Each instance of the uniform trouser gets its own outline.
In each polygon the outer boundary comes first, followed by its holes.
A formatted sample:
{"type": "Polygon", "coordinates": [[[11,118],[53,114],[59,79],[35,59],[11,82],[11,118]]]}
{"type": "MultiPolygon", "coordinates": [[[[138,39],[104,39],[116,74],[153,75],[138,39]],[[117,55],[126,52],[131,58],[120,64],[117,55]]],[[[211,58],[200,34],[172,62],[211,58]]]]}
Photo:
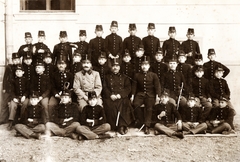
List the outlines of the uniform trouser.
{"type": "Polygon", "coordinates": [[[9,106],[8,104],[11,100],[11,95],[8,93],[2,93],[2,103],[0,109],[1,110],[0,113],[0,124],[6,123],[8,121],[9,115],[9,106]]]}
{"type": "MultiPolygon", "coordinates": [[[[184,107],[186,105],[187,101],[187,99],[183,96],[181,96],[181,98],[179,102],[178,108],[178,111],[181,112],[182,111],[182,107],[184,107]]],[[[174,99],[170,97],[169,98],[169,102],[175,105],[176,106],[177,106],[177,102],[179,101],[177,101],[174,99]]]]}
{"type": "Polygon", "coordinates": [[[45,115],[44,119],[46,119],[46,122],[49,121],[48,105],[49,99],[50,98],[47,97],[43,98],[40,102],[44,109],[44,115],[45,115]]]}
{"type": "Polygon", "coordinates": [[[81,125],[78,123],[80,122],[74,122],[69,125],[69,126],[61,128],[59,125],[52,122],[47,122],[46,125],[46,131],[49,131],[53,133],[54,135],[59,136],[67,136],[72,133],[75,132],[76,128],[81,125]]]}
{"type": "Polygon", "coordinates": [[[198,124],[195,128],[191,128],[191,126],[187,123],[189,122],[183,122],[182,125],[182,129],[185,131],[189,131],[194,134],[196,134],[202,132],[207,129],[207,124],[205,123],[198,124]]]}
{"type": "Polygon", "coordinates": [[[136,119],[140,121],[142,123],[146,125],[144,126],[150,127],[152,114],[152,109],[155,104],[156,100],[155,102],[156,98],[154,97],[149,97],[145,95],[139,95],[137,94],[134,100],[133,104],[135,109],[134,110],[136,117],[136,119]],[[142,108],[141,105],[144,104],[144,107],[142,112],[142,108]]]}
{"type": "MultiPolygon", "coordinates": [[[[219,100],[217,99],[213,99],[212,103],[213,101],[213,107],[218,107],[219,105],[219,100]]],[[[229,100],[228,103],[229,108],[233,109],[234,111],[234,115],[236,115],[236,112],[231,102],[229,100]]]]}
{"type": "Polygon", "coordinates": [[[156,123],[154,127],[154,129],[160,132],[161,133],[163,133],[167,135],[168,136],[172,136],[173,133],[177,131],[177,125],[175,124],[167,124],[166,126],[162,124],[158,123],[156,123]]]}
{"type": "Polygon", "coordinates": [[[53,96],[52,96],[49,101],[48,108],[49,117],[49,121],[53,121],[53,116],[55,115],[54,112],[55,107],[59,104],[60,100],[61,99],[56,98],[53,96]]]}
{"type": "Polygon", "coordinates": [[[215,134],[213,133],[222,133],[224,131],[231,131],[232,129],[230,125],[228,123],[224,122],[225,123],[222,123],[218,126],[213,128],[211,132],[211,133],[215,134]]]}
{"type": "Polygon", "coordinates": [[[97,135],[106,133],[106,132],[111,130],[111,128],[110,124],[106,123],[103,124],[98,126],[96,126],[90,127],[82,125],[77,127],[76,130],[77,133],[82,135],[88,139],[88,140],[92,140],[96,138],[97,136],[97,135]]]}
{"type": "Polygon", "coordinates": [[[197,96],[196,101],[196,106],[200,107],[204,107],[203,108],[202,116],[204,121],[205,121],[209,114],[212,108],[212,103],[206,100],[208,99],[204,97],[198,98],[197,96]]]}
{"type": "Polygon", "coordinates": [[[30,135],[34,133],[44,133],[45,131],[45,125],[43,124],[39,124],[32,128],[26,125],[22,124],[16,124],[15,127],[16,131],[17,131],[23,135],[24,137],[29,138],[30,138],[30,135]]]}
{"type": "MultiPolygon", "coordinates": [[[[20,104],[13,101],[11,101],[9,107],[9,120],[14,120],[14,119],[16,115],[17,109],[20,104]]],[[[29,99],[26,98],[24,102],[22,103],[21,108],[21,115],[20,113],[21,116],[19,117],[22,117],[22,113],[23,114],[25,110],[28,105],[29,99]]]]}
{"type": "MultiPolygon", "coordinates": [[[[77,100],[79,105],[78,108],[79,108],[79,112],[81,112],[83,108],[87,105],[88,105],[88,102],[82,98],[77,100]]],[[[101,97],[98,97],[97,100],[97,105],[103,106],[102,105],[103,103],[101,97]]]]}

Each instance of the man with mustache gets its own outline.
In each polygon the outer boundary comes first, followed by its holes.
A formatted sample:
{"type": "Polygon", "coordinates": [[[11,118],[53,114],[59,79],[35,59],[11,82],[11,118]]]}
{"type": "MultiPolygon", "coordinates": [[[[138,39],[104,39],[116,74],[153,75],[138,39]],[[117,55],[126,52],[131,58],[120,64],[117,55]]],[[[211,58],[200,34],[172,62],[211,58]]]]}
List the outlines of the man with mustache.
{"type": "Polygon", "coordinates": [[[75,93],[77,96],[77,101],[79,105],[79,111],[81,112],[84,106],[85,106],[89,103],[87,103],[88,99],[88,92],[91,91],[95,91],[96,93],[98,102],[97,103],[98,105],[102,105],[101,93],[102,89],[102,85],[100,77],[99,72],[92,70],[92,65],[90,61],[90,59],[87,54],[83,56],[82,63],[83,68],[81,71],[76,73],[74,79],[73,85],[73,89],[75,93]]]}

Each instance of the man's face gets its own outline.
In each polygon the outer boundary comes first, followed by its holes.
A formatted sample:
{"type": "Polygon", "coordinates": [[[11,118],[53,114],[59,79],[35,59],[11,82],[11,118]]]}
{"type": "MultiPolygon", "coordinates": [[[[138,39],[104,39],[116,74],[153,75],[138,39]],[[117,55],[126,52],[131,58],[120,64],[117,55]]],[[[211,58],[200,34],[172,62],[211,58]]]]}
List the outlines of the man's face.
{"type": "Polygon", "coordinates": [[[165,104],[163,105],[167,104],[168,100],[169,102],[169,97],[165,95],[163,95],[160,97],[161,103],[165,104]]]}
{"type": "Polygon", "coordinates": [[[62,43],[66,43],[68,39],[67,37],[59,37],[60,42],[62,43]]]}
{"type": "Polygon", "coordinates": [[[85,36],[79,36],[79,40],[81,41],[85,41],[87,37],[85,36]]]}
{"type": "Polygon", "coordinates": [[[123,61],[127,63],[130,62],[131,58],[128,54],[127,56],[125,56],[123,57],[123,61]]]}
{"type": "Polygon", "coordinates": [[[57,66],[60,72],[61,71],[65,71],[67,65],[65,64],[67,63],[60,63],[58,64],[57,65],[57,66]]]}
{"type": "Polygon", "coordinates": [[[118,29],[118,27],[115,27],[114,26],[110,27],[111,34],[112,33],[117,33],[118,29]]]}
{"type": "Polygon", "coordinates": [[[193,39],[195,35],[191,33],[189,33],[186,35],[189,40],[193,40],[193,39]]]}
{"type": "Polygon", "coordinates": [[[147,72],[149,70],[150,66],[148,63],[145,63],[141,65],[141,67],[143,71],[143,72],[147,72]]]}
{"type": "Polygon", "coordinates": [[[23,60],[26,65],[31,65],[32,61],[32,59],[25,59],[23,60]]]}
{"type": "Polygon", "coordinates": [[[163,55],[161,54],[157,54],[156,53],[155,58],[157,62],[161,62],[163,58],[163,55]]]}
{"type": "Polygon", "coordinates": [[[93,99],[89,99],[88,102],[90,106],[95,106],[97,103],[97,98],[91,98],[93,99]]]}
{"type": "Polygon", "coordinates": [[[17,77],[22,77],[24,73],[24,71],[22,70],[16,70],[15,73],[17,77]]]}
{"type": "Polygon", "coordinates": [[[207,57],[212,61],[214,61],[216,59],[216,55],[214,54],[212,54],[207,57]]]}
{"type": "Polygon", "coordinates": [[[12,60],[13,64],[16,65],[21,63],[21,62],[20,58],[15,58],[13,59],[12,60]]]}
{"type": "Polygon", "coordinates": [[[203,65],[203,60],[202,59],[199,59],[195,60],[195,65],[203,65]]]}
{"type": "Polygon", "coordinates": [[[153,36],[156,30],[154,29],[148,29],[147,31],[148,35],[153,36]]]}
{"type": "Polygon", "coordinates": [[[176,33],[177,32],[169,32],[168,34],[170,38],[175,39],[176,33]]]}
{"type": "Polygon", "coordinates": [[[215,77],[219,79],[222,78],[222,77],[224,73],[224,71],[215,71],[214,76],[215,74],[215,77]]]}
{"type": "Polygon", "coordinates": [[[120,69],[120,66],[118,65],[113,65],[111,70],[113,70],[111,71],[115,74],[119,73],[120,69]]]}
{"type": "Polygon", "coordinates": [[[144,50],[140,49],[136,51],[136,56],[138,57],[142,57],[144,53],[144,50]]]}
{"type": "Polygon", "coordinates": [[[45,68],[44,66],[36,66],[35,69],[37,74],[42,74],[44,72],[45,68]]]}
{"type": "Polygon", "coordinates": [[[98,61],[100,65],[104,65],[106,63],[107,59],[105,58],[99,58],[98,61]]]}
{"type": "Polygon", "coordinates": [[[92,65],[90,61],[85,61],[81,64],[83,65],[83,69],[86,71],[89,71],[91,69],[92,65]]]}
{"type": "Polygon", "coordinates": [[[188,99],[187,104],[189,107],[194,107],[194,106],[196,102],[195,100],[189,100],[188,99]]]}
{"type": "Polygon", "coordinates": [[[172,63],[170,60],[169,64],[169,68],[172,70],[176,70],[176,68],[178,64],[178,63],[174,61],[172,63]]]}
{"type": "Polygon", "coordinates": [[[180,56],[179,55],[178,60],[180,63],[185,63],[186,59],[186,57],[184,56],[180,56]]]}
{"type": "Polygon", "coordinates": [[[33,39],[29,37],[25,38],[26,45],[27,44],[33,43],[32,42],[33,39]]]}
{"type": "Polygon", "coordinates": [[[220,100],[219,103],[219,107],[222,108],[226,107],[228,104],[226,101],[222,100],[220,100]]]}
{"type": "Polygon", "coordinates": [[[61,103],[66,104],[70,102],[71,100],[70,96],[64,95],[62,96],[61,97],[61,103]]]}
{"type": "Polygon", "coordinates": [[[200,70],[202,71],[196,71],[195,74],[198,78],[202,78],[203,74],[204,76],[204,71],[200,70]]]}
{"type": "Polygon", "coordinates": [[[105,32],[102,31],[95,31],[96,36],[98,37],[102,37],[103,33],[105,32]]]}
{"type": "Polygon", "coordinates": [[[81,56],[75,55],[73,58],[73,62],[80,62],[81,60],[81,56]]]}
{"type": "Polygon", "coordinates": [[[38,98],[30,98],[30,101],[31,105],[35,106],[36,105],[38,104],[39,100],[38,98]]]}
{"type": "Polygon", "coordinates": [[[44,60],[45,63],[48,64],[52,63],[52,58],[50,57],[45,57],[44,60]]]}
{"type": "Polygon", "coordinates": [[[39,36],[38,38],[38,42],[41,43],[43,43],[45,40],[45,36],[39,36]]]}
{"type": "Polygon", "coordinates": [[[137,31],[136,29],[129,29],[128,32],[129,32],[131,36],[135,36],[137,31]]]}

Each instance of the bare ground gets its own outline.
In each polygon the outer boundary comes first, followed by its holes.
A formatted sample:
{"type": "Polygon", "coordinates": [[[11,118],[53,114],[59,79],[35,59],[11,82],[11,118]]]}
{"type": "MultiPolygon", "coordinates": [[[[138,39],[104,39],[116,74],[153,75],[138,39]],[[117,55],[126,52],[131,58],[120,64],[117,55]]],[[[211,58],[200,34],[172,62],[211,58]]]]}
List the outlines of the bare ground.
{"type": "Polygon", "coordinates": [[[159,136],[152,136],[148,137],[144,136],[136,137],[117,137],[103,140],[82,141],[74,140],[67,138],[55,138],[57,137],[43,138],[41,140],[27,139],[20,137],[14,137],[15,133],[15,130],[9,131],[6,130],[7,124],[0,125],[0,162],[4,161],[9,162],[73,162],[88,161],[92,162],[96,161],[100,162],[109,161],[129,161],[148,162],[146,161],[170,162],[174,161],[179,162],[239,162],[240,160],[240,115],[235,117],[235,125],[237,133],[237,136],[233,137],[228,136],[226,137],[218,136],[220,137],[197,137],[187,136],[182,140],[168,137],[163,135],[159,136]]]}

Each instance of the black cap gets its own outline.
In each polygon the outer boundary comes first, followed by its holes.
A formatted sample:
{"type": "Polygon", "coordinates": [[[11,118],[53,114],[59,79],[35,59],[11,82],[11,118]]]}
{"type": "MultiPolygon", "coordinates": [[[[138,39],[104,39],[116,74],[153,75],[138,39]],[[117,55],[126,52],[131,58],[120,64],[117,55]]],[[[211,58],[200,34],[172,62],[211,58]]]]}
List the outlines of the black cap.
{"type": "Polygon", "coordinates": [[[81,54],[79,50],[75,50],[74,49],[73,56],[80,56],[81,58],[81,54]]]}
{"type": "Polygon", "coordinates": [[[38,31],[38,36],[45,36],[45,32],[43,31],[38,31]]]}
{"type": "Polygon", "coordinates": [[[32,91],[31,95],[29,96],[32,98],[39,98],[39,93],[36,91],[32,91]]]}
{"type": "Polygon", "coordinates": [[[52,58],[52,54],[49,50],[48,53],[47,51],[44,57],[45,58],[49,57],[52,58]]]}
{"type": "Polygon", "coordinates": [[[94,91],[89,91],[88,94],[88,100],[90,100],[94,98],[97,98],[96,92],[94,91]]]}
{"type": "Polygon", "coordinates": [[[61,59],[57,61],[57,64],[66,64],[66,62],[62,59],[61,59]]]}
{"type": "Polygon", "coordinates": [[[98,57],[101,58],[107,58],[107,57],[105,52],[101,52],[100,56],[98,57]]]}
{"type": "Polygon", "coordinates": [[[29,50],[26,54],[26,55],[23,56],[24,61],[26,59],[32,59],[32,55],[29,50]]]}
{"type": "Polygon", "coordinates": [[[194,95],[195,94],[189,94],[188,100],[192,100],[196,101],[196,99],[194,95]]]}
{"type": "Polygon", "coordinates": [[[196,67],[195,72],[200,71],[204,71],[203,65],[196,65],[196,67]]]}
{"type": "Polygon", "coordinates": [[[228,102],[229,100],[227,96],[226,95],[222,95],[219,100],[220,101],[224,101],[228,102]]]}
{"type": "Polygon", "coordinates": [[[123,56],[123,57],[128,56],[130,56],[129,50],[127,49],[126,48],[123,56]]]}
{"type": "Polygon", "coordinates": [[[80,30],[79,32],[79,36],[86,36],[86,30],[80,30]]]}
{"type": "Polygon", "coordinates": [[[155,55],[160,54],[164,55],[163,54],[163,52],[161,47],[158,47],[158,50],[155,55]]]}
{"type": "Polygon", "coordinates": [[[178,62],[177,55],[176,57],[175,55],[171,57],[168,61],[169,62],[178,62]]]}
{"type": "Polygon", "coordinates": [[[178,58],[180,56],[185,56],[186,58],[186,55],[184,51],[183,50],[179,50],[178,54],[178,58]]]}
{"type": "Polygon", "coordinates": [[[202,54],[198,53],[196,53],[194,59],[197,60],[201,59],[202,60],[203,59],[202,54]]]}
{"type": "Polygon", "coordinates": [[[215,72],[218,71],[223,71],[224,73],[224,70],[222,66],[221,65],[217,65],[215,68],[215,72]]]}
{"type": "Polygon", "coordinates": [[[134,22],[133,24],[129,24],[129,29],[131,30],[135,30],[136,28],[136,24],[134,22]]]}
{"type": "Polygon", "coordinates": [[[213,49],[208,49],[208,56],[211,55],[216,54],[214,49],[212,48],[213,49]]]}
{"type": "Polygon", "coordinates": [[[36,64],[35,66],[45,66],[44,62],[41,60],[39,60],[36,64]]]}
{"type": "Polygon", "coordinates": [[[61,39],[63,37],[67,37],[67,32],[65,31],[60,31],[59,37],[60,35],[61,39]]]}
{"type": "Polygon", "coordinates": [[[187,34],[194,34],[194,29],[192,28],[188,28],[187,34]]]}
{"type": "Polygon", "coordinates": [[[170,96],[169,90],[165,89],[164,90],[161,95],[162,96],[170,96]]]}
{"type": "Polygon", "coordinates": [[[17,65],[16,70],[20,70],[24,71],[24,69],[22,65],[17,65]]]}
{"type": "Polygon", "coordinates": [[[82,56],[82,60],[83,64],[85,62],[90,62],[91,64],[91,59],[89,55],[87,54],[83,54],[82,56]]]}
{"type": "Polygon", "coordinates": [[[63,89],[61,96],[71,96],[71,91],[67,89],[65,89],[64,91],[63,89]]]}
{"type": "Polygon", "coordinates": [[[153,23],[149,23],[148,25],[148,29],[155,29],[155,24],[153,23]]]}
{"type": "Polygon", "coordinates": [[[120,62],[118,58],[114,58],[113,61],[113,65],[112,63],[113,66],[116,65],[120,66],[120,62]]]}
{"type": "Polygon", "coordinates": [[[116,21],[112,21],[111,23],[111,27],[118,27],[118,22],[116,21]]]}
{"type": "Polygon", "coordinates": [[[144,64],[150,64],[150,58],[148,56],[144,56],[142,62],[141,61],[142,66],[144,64]]]}
{"type": "Polygon", "coordinates": [[[12,53],[12,59],[20,58],[20,55],[17,53],[12,53]]]}
{"type": "Polygon", "coordinates": [[[102,25],[96,25],[96,26],[95,30],[98,31],[102,31],[103,29],[102,25]]]}
{"type": "Polygon", "coordinates": [[[32,36],[30,32],[25,32],[25,38],[32,38],[32,36]]]}
{"type": "Polygon", "coordinates": [[[144,50],[144,46],[141,44],[138,45],[138,50],[144,50]]]}
{"type": "Polygon", "coordinates": [[[169,28],[169,32],[176,32],[176,28],[174,26],[170,26],[169,28]]]}

